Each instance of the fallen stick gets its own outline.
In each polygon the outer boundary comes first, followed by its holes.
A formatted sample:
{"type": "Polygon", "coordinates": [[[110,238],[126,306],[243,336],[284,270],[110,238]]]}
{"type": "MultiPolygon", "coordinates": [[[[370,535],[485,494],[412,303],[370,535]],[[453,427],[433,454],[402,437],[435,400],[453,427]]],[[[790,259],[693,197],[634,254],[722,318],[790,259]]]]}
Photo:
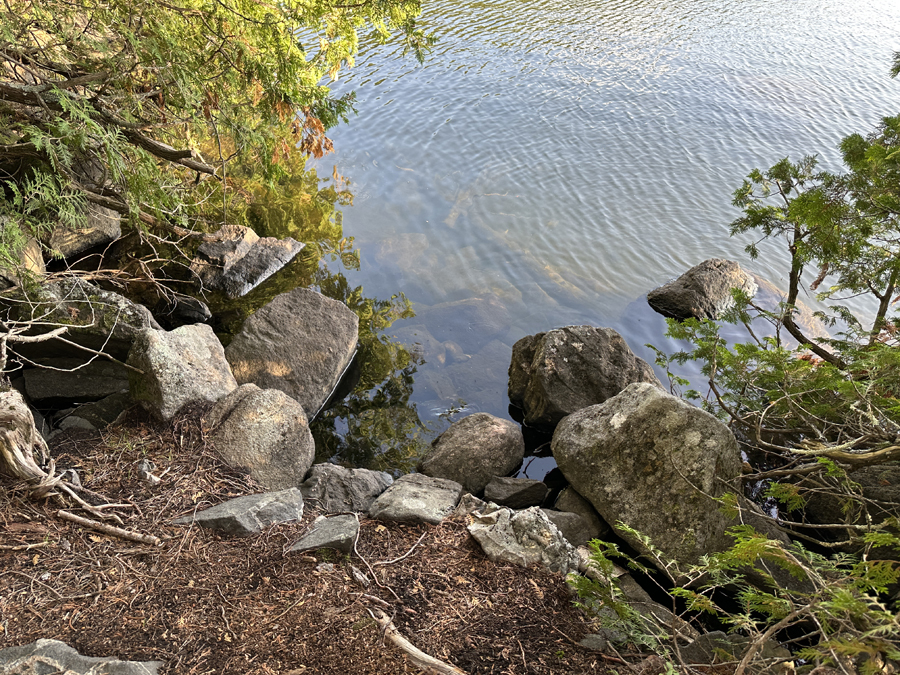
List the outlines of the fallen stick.
{"type": "Polygon", "coordinates": [[[0,545],[0,550],[11,551],[17,551],[28,550],[47,546],[51,542],[45,541],[42,542],[29,544],[17,545],[0,545]]]}
{"type": "Polygon", "coordinates": [[[56,513],[60,518],[109,535],[128,540],[155,546],[159,546],[161,542],[160,538],[150,535],[145,535],[120,528],[81,517],[64,510],[60,510],[56,513]]]}
{"type": "Polygon", "coordinates": [[[464,671],[452,665],[434,658],[418,649],[401,635],[389,617],[383,611],[376,609],[368,609],[370,614],[379,624],[390,641],[404,652],[412,663],[426,673],[436,675],[467,675],[464,671]]]}

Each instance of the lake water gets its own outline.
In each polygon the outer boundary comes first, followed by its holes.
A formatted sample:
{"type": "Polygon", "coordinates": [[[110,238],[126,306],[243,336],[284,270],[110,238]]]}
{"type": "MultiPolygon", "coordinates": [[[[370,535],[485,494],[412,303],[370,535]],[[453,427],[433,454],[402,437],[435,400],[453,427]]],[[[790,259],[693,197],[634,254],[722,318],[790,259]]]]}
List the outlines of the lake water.
{"type": "Polygon", "coordinates": [[[786,281],[783,253],[773,246],[751,264],[743,250],[749,239],[729,239],[728,224],[737,216],[730,195],[752,167],[767,167],[783,157],[818,153],[826,168],[839,169],[836,145],[844,134],[871,131],[881,116],[900,113],[900,81],[888,78],[891,52],[900,49],[900,3],[896,0],[555,0],[425,1],[423,20],[441,40],[422,66],[393,46],[362,45],[363,58],[335,90],[357,92],[359,115],[331,133],[337,151],[317,163],[320,175],[336,171],[349,182],[355,204],[342,208],[344,235],[355,237],[361,256],[360,271],[345,273],[351,285],[363,285],[366,295],[384,298],[403,291],[419,316],[394,323],[386,335],[419,342],[423,363],[417,367],[409,400],[431,435],[446,427],[446,412],[459,408],[507,416],[506,375],[511,345],[521,336],[562,325],[587,323],[619,329],[634,350],[651,361],[645,342],[665,347],[664,322],[647,307],[644,294],[709,256],[735,259],[783,288],[786,281]]]}

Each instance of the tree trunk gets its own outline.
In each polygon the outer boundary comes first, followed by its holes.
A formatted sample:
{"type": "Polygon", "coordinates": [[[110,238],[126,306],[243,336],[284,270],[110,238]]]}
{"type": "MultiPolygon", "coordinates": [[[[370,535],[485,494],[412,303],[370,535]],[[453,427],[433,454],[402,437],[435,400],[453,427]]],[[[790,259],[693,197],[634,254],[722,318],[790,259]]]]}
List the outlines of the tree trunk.
{"type": "Polygon", "coordinates": [[[0,392],[0,473],[31,483],[39,483],[48,477],[47,473],[41,469],[35,458],[36,452],[40,461],[47,460],[49,453],[45,441],[37,430],[30,410],[19,392],[14,390],[0,392]]]}

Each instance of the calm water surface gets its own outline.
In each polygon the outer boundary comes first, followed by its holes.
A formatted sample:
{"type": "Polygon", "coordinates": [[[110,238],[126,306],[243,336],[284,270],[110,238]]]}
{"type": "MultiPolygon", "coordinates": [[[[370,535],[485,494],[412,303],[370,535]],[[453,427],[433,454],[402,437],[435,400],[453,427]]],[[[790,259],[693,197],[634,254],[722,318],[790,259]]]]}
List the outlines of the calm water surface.
{"type": "MultiPolygon", "coordinates": [[[[734,0],[426,1],[424,19],[441,40],[423,66],[393,47],[362,46],[364,56],[336,90],[357,92],[359,115],[333,133],[337,153],[319,162],[320,174],[335,169],[349,181],[355,204],[343,209],[344,234],[355,236],[362,258],[361,270],[347,275],[370,296],[387,297],[402,290],[419,316],[395,323],[387,334],[418,343],[426,363],[418,367],[412,399],[422,420],[439,429],[446,425],[437,415],[456,405],[507,417],[506,376],[511,345],[523,335],[567,324],[586,323],[617,328],[633,348],[650,360],[644,342],[663,346],[664,322],[648,309],[643,295],[707,257],[726,257],[746,263],[745,239],[729,239],[726,228],[737,213],[730,205],[731,194],[751,168],[769,166],[782,157],[818,153],[826,168],[839,169],[836,144],[846,133],[870,131],[881,116],[900,112],[900,82],[887,77],[891,52],[900,48],[900,3],[896,0],[734,0]],[[474,298],[483,303],[491,320],[457,306],[442,312],[440,304],[474,298]]],[[[748,267],[783,287],[783,255],[772,247],[748,267]]]]}

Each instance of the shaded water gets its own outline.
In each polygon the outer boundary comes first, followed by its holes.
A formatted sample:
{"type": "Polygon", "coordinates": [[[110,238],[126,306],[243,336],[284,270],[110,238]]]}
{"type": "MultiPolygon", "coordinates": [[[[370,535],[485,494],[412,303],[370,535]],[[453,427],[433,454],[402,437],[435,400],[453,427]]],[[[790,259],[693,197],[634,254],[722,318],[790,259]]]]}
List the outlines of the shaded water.
{"type": "MultiPolygon", "coordinates": [[[[750,239],[729,239],[726,228],[738,213],[730,206],[731,194],[751,168],[770,166],[782,157],[818,153],[826,168],[839,169],[836,144],[846,133],[870,131],[881,116],[900,112],[900,82],[887,78],[891,51],[900,48],[900,2],[823,0],[633,0],[426,1],[424,18],[441,42],[422,67],[391,46],[362,45],[363,58],[336,91],[356,90],[360,115],[332,133],[337,152],[318,162],[319,173],[335,170],[347,180],[355,203],[341,207],[345,236],[354,236],[361,259],[360,270],[344,272],[351,287],[361,285],[368,296],[385,298],[401,291],[412,301],[417,317],[394,322],[385,335],[418,344],[403,406],[414,406],[429,438],[446,425],[447,413],[460,408],[507,416],[506,375],[511,345],[523,335],[567,324],[586,323],[617,328],[637,353],[652,361],[644,342],[664,346],[664,321],[648,310],[643,295],[707,257],[725,257],[749,263],[743,249],[750,239]],[[471,301],[442,309],[442,302],[471,301]],[[479,315],[473,297],[488,310],[479,315]]],[[[749,268],[783,287],[787,276],[782,252],[771,246],[749,268]]],[[[335,422],[337,434],[347,434],[347,416],[335,422]]]]}

